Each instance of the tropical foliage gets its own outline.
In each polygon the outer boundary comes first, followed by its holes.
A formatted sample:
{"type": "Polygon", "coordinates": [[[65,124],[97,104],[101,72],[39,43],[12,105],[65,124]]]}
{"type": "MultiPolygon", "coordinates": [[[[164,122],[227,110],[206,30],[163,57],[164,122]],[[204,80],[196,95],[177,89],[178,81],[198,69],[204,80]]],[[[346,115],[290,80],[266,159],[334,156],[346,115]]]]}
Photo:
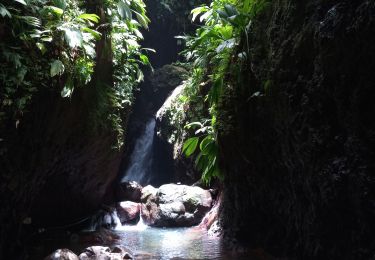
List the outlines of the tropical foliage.
{"type": "MultiPolygon", "coordinates": [[[[199,152],[196,158],[196,162],[197,168],[203,172],[202,177],[203,181],[208,182],[214,177],[223,177],[219,165],[217,135],[217,125],[216,121],[217,113],[217,107],[219,103],[223,88],[230,86],[230,82],[236,78],[240,74],[241,63],[246,62],[248,53],[245,51],[238,54],[236,51],[242,36],[247,39],[247,35],[251,32],[252,20],[268,3],[263,0],[215,0],[208,6],[201,6],[192,10],[192,21],[199,20],[203,25],[197,30],[195,36],[179,37],[186,40],[187,49],[184,53],[187,60],[192,63],[193,69],[191,84],[192,91],[190,91],[189,99],[193,99],[202,92],[201,89],[208,86],[209,90],[205,96],[205,100],[208,104],[208,110],[212,119],[204,119],[200,122],[194,122],[185,126],[188,128],[195,127],[200,128],[195,132],[195,136],[186,140],[183,149],[186,156],[192,156],[199,146],[199,152]],[[237,60],[237,65],[231,62],[237,60]]],[[[249,43],[241,43],[246,45],[249,43]]]]}
{"type": "Polygon", "coordinates": [[[140,64],[149,65],[147,56],[143,53],[138,42],[143,38],[139,30],[140,27],[147,28],[149,21],[146,15],[145,6],[142,0],[101,1],[105,14],[98,14],[105,18],[107,23],[103,23],[97,14],[86,12],[88,3],[77,0],[4,0],[0,5],[0,86],[0,122],[7,118],[13,120],[18,124],[36,92],[42,88],[57,88],[63,98],[67,98],[72,96],[75,89],[86,85],[90,82],[95,69],[96,53],[95,44],[102,36],[103,27],[108,27],[110,32],[106,37],[111,38],[113,48],[109,57],[113,56],[114,74],[115,85],[108,88],[105,98],[109,100],[110,114],[104,117],[110,119],[119,136],[117,147],[121,146],[122,136],[120,110],[131,102],[132,98],[133,87],[144,78],[140,69],[140,64]]]}

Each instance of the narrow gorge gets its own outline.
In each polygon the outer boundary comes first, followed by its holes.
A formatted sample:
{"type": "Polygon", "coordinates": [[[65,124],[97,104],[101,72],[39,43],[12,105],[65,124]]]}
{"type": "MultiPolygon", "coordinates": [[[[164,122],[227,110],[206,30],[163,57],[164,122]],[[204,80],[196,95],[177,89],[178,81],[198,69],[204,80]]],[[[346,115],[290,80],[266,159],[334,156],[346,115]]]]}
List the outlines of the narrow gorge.
{"type": "Polygon", "coordinates": [[[324,0],[88,0],[2,0],[0,7],[0,259],[32,260],[159,259],[347,259],[375,259],[375,119],[375,102],[375,7],[374,1],[324,0]]]}

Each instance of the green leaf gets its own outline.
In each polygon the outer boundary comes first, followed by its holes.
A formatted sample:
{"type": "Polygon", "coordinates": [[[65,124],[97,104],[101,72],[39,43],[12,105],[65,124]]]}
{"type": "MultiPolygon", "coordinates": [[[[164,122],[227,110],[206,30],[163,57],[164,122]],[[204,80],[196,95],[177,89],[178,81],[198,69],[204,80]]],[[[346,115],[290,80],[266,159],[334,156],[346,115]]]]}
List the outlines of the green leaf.
{"type": "Polygon", "coordinates": [[[40,51],[41,51],[42,55],[44,55],[45,54],[47,50],[44,44],[39,42],[35,44],[37,45],[37,46],[40,51]]]}
{"type": "Polygon", "coordinates": [[[190,123],[184,126],[186,127],[183,128],[190,129],[192,127],[199,127],[201,128],[205,126],[201,123],[199,122],[192,122],[190,123]]]}
{"type": "Polygon", "coordinates": [[[81,47],[83,42],[83,38],[82,34],[78,29],[72,28],[63,28],[63,30],[65,33],[65,39],[68,44],[71,48],[80,47],[81,47]]]}
{"type": "Polygon", "coordinates": [[[24,21],[26,23],[32,26],[36,27],[40,27],[41,25],[41,21],[37,18],[33,16],[16,16],[15,14],[15,17],[19,19],[24,21]]]}
{"type": "Polygon", "coordinates": [[[15,1],[22,4],[26,6],[28,4],[23,0],[13,0],[15,1]]]}
{"type": "Polygon", "coordinates": [[[208,11],[210,9],[206,6],[203,6],[195,8],[191,11],[192,16],[193,14],[192,18],[193,23],[194,22],[198,15],[202,14],[203,13],[208,11]]]}
{"type": "Polygon", "coordinates": [[[64,0],[53,0],[53,2],[54,6],[55,6],[61,9],[65,10],[66,6],[66,1],[64,0]]]}
{"type": "Polygon", "coordinates": [[[64,98],[71,97],[72,94],[74,90],[74,86],[71,78],[68,78],[68,79],[64,87],[61,92],[61,96],[64,98]]]}
{"type": "Polygon", "coordinates": [[[61,17],[64,11],[63,10],[63,9],[53,6],[48,6],[48,8],[47,6],[48,10],[55,14],[59,17],[61,17]]]}
{"type": "Polygon", "coordinates": [[[11,14],[4,5],[0,3],[0,15],[3,17],[8,16],[10,19],[12,16],[11,14]]]}
{"type": "Polygon", "coordinates": [[[79,15],[78,18],[83,19],[89,21],[91,21],[95,23],[98,23],[100,18],[98,15],[94,14],[91,14],[86,13],[79,15]]]}
{"type": "Polygon", "coordinates": [[[57,75],[62,75],[64,72],[64,68],[65,70],[64,64],[59,60],[54,60],[51,64],[50,73],[51,77],[53,77],[57,75]]]}
{"type": "Polygon", "coordinates": [[[143,54],[141,54],[139,55],[141,62],[145,65],[149,65],[150,64],[149,60],[147,56],[143,54]]]}
{"type": "Polygon", "coordinates": [[[117,5],[118,12],[120,16],[122,19],[126,19],[130,20],[132,19],[132,15],[131,10],[128,4],[123,1],[120,0],[117,5]]]}
{"type": "Polygon", "coordinates": [[[142,26],[143,28],[148,29],[148,24],[150,20],[144,15],[141,14],[133,10],[133,11],[136,15],[138,21],[142,26]]]}
{"type": "Polygon", "coordinates": [[[83,26],[82,31],[90,33],[96,40],[99,40],[101,37],[101,33],[95,30],[91,29],[87,27],[84,27],[83,26]]]}
{"type": "Polygon", "coordinates": [[[201,142],[200,145],[200,149],[203,155],[207,155],[209,153],[210,149],[209,150],[210,145],[214,144],[214,140],[211,135],[206,136],[201,142]]]}
{"type": "Polygon", "coordinates": [[[184,143],[182,152],[188,157],[192,155],[195,151],[197,147],[199,141],[199,137],[194,137],[187,139],[184,143]]]}

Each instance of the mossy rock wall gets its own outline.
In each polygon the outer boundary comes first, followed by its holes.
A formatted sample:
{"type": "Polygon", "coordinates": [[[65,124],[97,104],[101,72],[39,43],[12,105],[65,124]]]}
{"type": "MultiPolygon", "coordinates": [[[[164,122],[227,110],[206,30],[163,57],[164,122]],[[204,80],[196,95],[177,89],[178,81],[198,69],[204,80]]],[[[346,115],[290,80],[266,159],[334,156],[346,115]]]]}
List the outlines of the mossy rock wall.
{"type": "Polygon", "coordinates": [[[371,1],[300,1],[278,0],[272,2],[253,24],[249,37],[250,51],[248,63],[243,66],[241,83],[234,82],[233,86],[225,90],[219,110],[219,136],[222,164],[225,171],[225,198],[222,219],[227,239],[234,238],[238,241],[255,248],[263,248],[275,255],[295,256],[299,259],[367,259],[374,256],[375,181],[375,122],[373,116],[375,112],[375,37],[375,4],[371,1]]]}

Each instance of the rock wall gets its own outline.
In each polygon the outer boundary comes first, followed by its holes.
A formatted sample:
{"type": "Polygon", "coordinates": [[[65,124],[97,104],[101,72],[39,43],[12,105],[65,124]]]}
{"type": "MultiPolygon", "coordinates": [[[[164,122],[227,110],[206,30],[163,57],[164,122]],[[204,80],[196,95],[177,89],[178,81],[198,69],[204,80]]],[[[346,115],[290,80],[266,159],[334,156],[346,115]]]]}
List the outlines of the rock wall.
{"type": "Polygon", "coordinates": [[[241,82],[226,89],[220,105],[219,136],[223,166],[225,173],[224,207],[222,218],[227,242],[233,238],[239,242],[256,248],[261,247],[275,255],[293,256],[299,259],[369,259],[374,255],[375,179],[375,122],[373,118],[375,111],[375,75],[373,71],[375,64],[375,5],[373,1],[347,1],[341,0],[319,1],[302,1],[278,0],[272,2],[252,25],[249,35],[250,51],[248,62],[244,65],[241,82]]]}
{"type": "MultiPolygon", "coordinates": [[[[76,89],[71,99],[61,99],[58,86],[54,86],[39,92],[21,121],[15,125],[9,121],[1,134],[2,141],[0,163],[0,199],[1,203],[0,218],[1,225],[0,234],[0,259],[24,259],[23,246],[35,239],[38,230],[66,226],[79,221],[93,213],[104,200],[110,183],[116,178],[121,158],[121,151],[115,149],[117,135],[110,127],[106,127],[99,115],[107,116],[109,111],[103,110],[103,103],[108,102],[104,93],[106,89],[112,87],[112,57],[104,51],[104,46],[110,46],[110,41],[104,37],[97,45],[97,66],[92,82],[89,86],[81,87],[76,89]]],[[[124,111],[124,123],[128,112],[124,111]]]]}

